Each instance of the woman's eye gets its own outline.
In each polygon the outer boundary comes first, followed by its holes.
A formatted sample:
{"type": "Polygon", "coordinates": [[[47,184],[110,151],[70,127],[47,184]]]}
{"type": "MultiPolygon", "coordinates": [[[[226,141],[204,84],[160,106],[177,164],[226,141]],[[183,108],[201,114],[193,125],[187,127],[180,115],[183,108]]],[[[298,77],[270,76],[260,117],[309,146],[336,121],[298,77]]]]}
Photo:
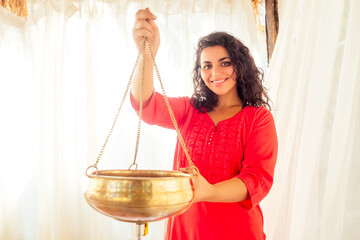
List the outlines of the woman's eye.
{"type": "Polygon", "coordinates": [[[211,65],[204,65],[203,68],[206,69],[210,69],[211,67],[211,65]]]}
{"type": "Polygon", "coordinates": [[[231,64],[231,62],[222,62],[222,66],[230,66],[231,64]]]}

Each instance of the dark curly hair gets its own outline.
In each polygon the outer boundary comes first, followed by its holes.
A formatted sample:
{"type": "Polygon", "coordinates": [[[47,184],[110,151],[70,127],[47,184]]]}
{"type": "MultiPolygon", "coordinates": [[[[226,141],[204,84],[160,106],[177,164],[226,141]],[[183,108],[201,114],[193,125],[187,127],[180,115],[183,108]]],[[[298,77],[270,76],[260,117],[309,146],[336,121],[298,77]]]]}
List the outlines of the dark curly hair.
{"type": "Polygon", "coordinates": [[[195,66],[193,70],[193,74],[194,92],[191,98],[191,103],[194,107],[204,113],[203,107],[208,111],[212,111],[218,102],[218,96],[209,89],[201,78],[201,69],[200,58],[202,50],[207,47],[218,46],[224,47],[228,53],[233,64],[236,74],[237,90],[240,100],[242,101],[243,107],[248,106],[257,106],[255,107],[265,106],[268,110],[272,110],[269,102],[270,100],[267,93],[267,89],[262,85],[263,77],[263,72],[261,68],[256,67],[254,60],[248,48],[239,40],[233,36],[225,32],[214,32],[201,38],[200,39],[197,46],[196,55],[195,66]]]}

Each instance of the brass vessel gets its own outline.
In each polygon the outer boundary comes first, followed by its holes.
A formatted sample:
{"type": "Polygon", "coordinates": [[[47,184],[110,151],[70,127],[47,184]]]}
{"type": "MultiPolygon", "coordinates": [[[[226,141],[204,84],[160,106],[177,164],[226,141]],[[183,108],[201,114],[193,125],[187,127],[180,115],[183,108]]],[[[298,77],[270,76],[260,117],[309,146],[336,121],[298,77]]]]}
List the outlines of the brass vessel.
{"type": "Polygon", "coordinates": [[[194,197],[192,181],[192,174],[175,171],[149,170],[101,170],[96,173],[89,175],[90,181],[87,191],[85,193],[85,197],[89,205],[97,211],[108,216],[120,221],[133,222],[140,224],[148,222],[157,221],[170,216],[179,214],[187,210],[190,206],[194,197]]]}
{"type": "MultiPolygon", "coordinates": [[[[105,215],[120,221],[133,222],[137,224],[137,234],[138,239],[146,235],[146,231],[141,230],[144,225],[147,230],[147,223],[160,220],[167,217],[179,214],[187,210],[191,206],[194,196],[194,191],[192,179],[193,174],[176,171],[148,170],[129,170],[133,167],[137,168],[136,160],[139,144],[142,114],[142,97],[144,84],[142,79],[142,85],[137,136],[136,143],[134,160],[128,170],[98,170],[97,165],[103,154],[105,148],[116,123],[130,87],[131,83],[141,52],[145,55],[145,46],[148,44],[153,62],[170,116],[176,130],[178,138],[191,168],[197,172],[199,172],[191,160],[165,92],[155,60],[152,50],[147,38],[143,38],[143,46],[139,53],[133,69],[123,97],[115,117],[114,122],[108,134],[95,163],[87,168],[86,173],[90,180],[88,187],[85,193],[85,197],[89,205],[97,211],[105,215]],[[92,168],[96,170],[90,174],[87,172],[92,168]]],[[[144,76],[145,63],[143,60],[142,72],[142,76],[144,76]]]]}

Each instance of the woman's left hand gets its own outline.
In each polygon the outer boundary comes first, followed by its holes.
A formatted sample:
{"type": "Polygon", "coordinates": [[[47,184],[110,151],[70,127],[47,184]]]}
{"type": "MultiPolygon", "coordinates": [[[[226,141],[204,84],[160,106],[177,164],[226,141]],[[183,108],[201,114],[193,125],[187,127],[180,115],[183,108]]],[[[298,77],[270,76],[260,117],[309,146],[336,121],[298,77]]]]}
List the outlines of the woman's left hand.
{"type": "Polygon", "coordinates": [[[210,202],[239,202],[248,199],[250,199],[248,191],[246,186],[244,182],[240,178],[236,177],[214,184],[210,184],[200,173],[196,168],[192,168],[188,167],[180,170],[186,173],[192,172],[193,176],[194,198],[193,202],[199,202],[203,201],[210,202]]]}
{"type": "Polygon", "coordinates": [[[206,201],[210,200],[213,195],[215,190],[214,185],[210,184],[200,173],[197,168],[196,168],[186,167],[188,168],[183,168],[179,170],[186,173],[188,173],[192,172],[193,173],[192,182],[193,180],[194,194],[194,198],[193,203],[197,202],[206,201]]]}

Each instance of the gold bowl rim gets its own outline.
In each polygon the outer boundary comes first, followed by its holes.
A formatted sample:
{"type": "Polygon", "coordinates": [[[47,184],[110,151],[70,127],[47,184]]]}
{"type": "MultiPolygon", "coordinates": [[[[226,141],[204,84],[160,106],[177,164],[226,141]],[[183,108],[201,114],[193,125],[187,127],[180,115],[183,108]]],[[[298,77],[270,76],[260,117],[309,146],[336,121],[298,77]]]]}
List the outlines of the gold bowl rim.
{"type": "Polygon", "coordinates": [[[171,170],[173,171],[167,170],[126,170],[116,169],[112,170],[98,170],[96,175],[96,171],[95,171],[88,175],[89,178],[95,178],[112,179],[116,180],[117,179],[141,180],[156,179],[160,179],[183,178],[190,178],[195,174],[191,173],[184,173],[186,172],[171,170]],[[134,173],[139,173],[135,175],[134,174],[134,173]]]}

